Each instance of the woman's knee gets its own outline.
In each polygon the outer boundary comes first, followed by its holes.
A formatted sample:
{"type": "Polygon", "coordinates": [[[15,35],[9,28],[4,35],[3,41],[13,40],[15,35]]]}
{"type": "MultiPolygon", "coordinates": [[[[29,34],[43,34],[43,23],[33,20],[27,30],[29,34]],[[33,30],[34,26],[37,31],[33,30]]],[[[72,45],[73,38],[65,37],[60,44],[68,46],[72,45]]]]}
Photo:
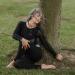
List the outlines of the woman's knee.
{"type": "Polygon", "coordinates": [[[14,64],[14,67],[19,69],[22,68],[22,64],[23,65],[20,60],[16,60],[14,64]]]}

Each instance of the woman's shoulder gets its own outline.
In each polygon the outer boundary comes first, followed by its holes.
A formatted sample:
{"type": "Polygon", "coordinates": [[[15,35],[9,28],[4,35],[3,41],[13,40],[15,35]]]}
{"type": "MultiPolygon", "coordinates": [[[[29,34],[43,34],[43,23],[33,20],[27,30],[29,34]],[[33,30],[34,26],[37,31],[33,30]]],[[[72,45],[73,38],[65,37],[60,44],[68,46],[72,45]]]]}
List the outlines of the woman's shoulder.
{"type": "Polygon", "coordinates": [[[26,24],[26,21],[19,21],[19,24],[26,24]]]}
{"type": "Polygon", "coordinates": [[[26,21],[19,21],[18,24],[19,27],[24,27],[26,25],[26,21]]]}

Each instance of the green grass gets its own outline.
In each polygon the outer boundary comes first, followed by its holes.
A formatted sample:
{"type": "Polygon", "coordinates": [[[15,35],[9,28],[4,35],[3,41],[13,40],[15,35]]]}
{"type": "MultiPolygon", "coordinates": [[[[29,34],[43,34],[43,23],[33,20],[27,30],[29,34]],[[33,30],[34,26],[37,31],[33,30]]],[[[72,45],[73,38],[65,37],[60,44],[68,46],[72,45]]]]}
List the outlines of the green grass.
{"type": "Polygon", "coordinates": [[[61,41],[62,45],[62,47],[67,48],[75,48],[75,20],[74,22],[75,16],[75,9],[74,11],[75,7],[75,4],[74,6],[75,1],[73,0],[61,0],[63,1],[62,6],[62,19],[61,23],[60,36],[61,41]]]}
{"type": "MultiPolygon", "coordinates": [[[[75,73],[74,74],[74,69],[69,69],[71,70],[65,69],[49,70],[24,70],[10,69],[6,69],[5,65],[6,66],[9,62],[9,59],[7,58],[7,54],[11,53],[12,51],[17,49],[18,43],[18,42],[12,39],[11,34],[12,34],[14,29],[15,29],[16,25],[22,18],[19,17],[28,15],[29,11],[33,8],[38,6],[38,0],[0,0],[0,71],[0,75],[61,75],[59,74],[64,75],[74,75],[75,73]],[[5,34],[1,34],[2,33],[7,33],[5,34]]],[[[74,31],[75,25],[74,26],[75,22],[75,20],[74,22],[75,16],[75,9],[74,11],[75,7],[75,1],[73,0],[63,0],[62,7],[62,18],[63,18],[62,20],[60,32],[60,36],[62,47],[73,48],[74,48],[75,40],[75,29],[74,31]]]]}

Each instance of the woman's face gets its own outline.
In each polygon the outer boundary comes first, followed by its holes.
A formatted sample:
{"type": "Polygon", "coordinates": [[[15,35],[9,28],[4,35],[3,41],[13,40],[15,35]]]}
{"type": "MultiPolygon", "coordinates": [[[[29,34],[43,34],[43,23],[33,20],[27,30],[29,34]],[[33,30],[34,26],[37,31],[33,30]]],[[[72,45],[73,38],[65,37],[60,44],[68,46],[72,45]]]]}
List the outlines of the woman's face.
{"type": "Polygon", "coordinates": [[[36,24],[38,24],[41,20],[42,15],[41,17],[39,13],[37,13],[32,17],[32,21],[36,24]]]}

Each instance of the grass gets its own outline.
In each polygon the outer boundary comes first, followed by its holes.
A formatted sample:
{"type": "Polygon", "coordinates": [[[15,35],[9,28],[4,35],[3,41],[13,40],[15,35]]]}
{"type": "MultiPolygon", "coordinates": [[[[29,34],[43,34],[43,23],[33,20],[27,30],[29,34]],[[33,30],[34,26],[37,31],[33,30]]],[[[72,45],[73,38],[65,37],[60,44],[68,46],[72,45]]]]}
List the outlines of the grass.
{"type": "MultiPolygon", "coordinates": [[[[8,54],[14,50],[16,50],[18,45],[18,42],[12,39],[11,34],[12,34],[14,29],[16,26],[17,22],[21,20],[22,18],[19,17],[28,15],[28,12],[33,8],[38,6],[38,0],[0,0],[0,71],[0,75],[61,75],[59,74],[64,75],[73,75],[75,74],[74,69],[62,69],[58,70],[60,69],[54,70],[24,70],[10,69],[6,69],[5,66],[9,63],[9,59],[7,58],[7,54],[8,54]],[[7,33],[5,34],[1,34],[2,33],[7,33]]],[[[63,0],[62,7],[62,21],[60,31],[60,36],[62,47],[70,48],[74,48],[75,40],[75,29],[74,31],[75,25],[74,26],[75,22],[75,20],[74,22],[75,16],[75,12],[74,8],[75,10],[75,4],[74,6],[75,1],[73,0],[63,0]]]]}
{"type": "Polygon", "coordinates": [[[63,0],[62,7],[62,19],[61,24],[60,35],[62,46],[62,47],[67,48],[75,48],[74,46],[75,44],[75,23],[74,18],[75,20],[75,14],[74,16],[75,10],[74,11],[75,7],[75,4],[74,6],[75,1],[67,0],[63,0]]]}

